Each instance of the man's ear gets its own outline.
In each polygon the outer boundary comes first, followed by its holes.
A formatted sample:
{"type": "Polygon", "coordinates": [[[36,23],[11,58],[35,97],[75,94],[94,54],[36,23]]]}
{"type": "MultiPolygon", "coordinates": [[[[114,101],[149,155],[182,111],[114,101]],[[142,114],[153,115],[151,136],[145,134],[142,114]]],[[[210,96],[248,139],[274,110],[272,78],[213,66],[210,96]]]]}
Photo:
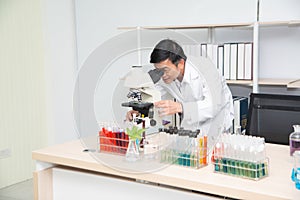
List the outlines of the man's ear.
{"type": "Polygon", "coordinates": [[[184,59],[180,59],[178,63],[178,65],[177,65],[179,70],[184,71],[185,61],[184,59]]]}

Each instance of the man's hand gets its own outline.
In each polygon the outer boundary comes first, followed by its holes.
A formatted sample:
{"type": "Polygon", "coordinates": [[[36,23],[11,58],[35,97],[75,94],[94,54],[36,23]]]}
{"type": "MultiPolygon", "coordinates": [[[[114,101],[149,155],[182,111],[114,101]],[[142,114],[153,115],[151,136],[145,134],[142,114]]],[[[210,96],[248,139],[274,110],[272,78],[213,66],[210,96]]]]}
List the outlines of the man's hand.
{"type": "Polygon", "coordinates": [[[131,110],[127,112],[126,117],[126,121],[132,121],[133,119],[133,114],[136,114],[137,117],[139,114],[139,112],[134,110],[131,110]]]}
{"type": "Polygon", "coordinates": [[[171,100],[162,100],[155,103],[154,102],[155,107],[159,108],[159,113],[160,117],[168,115],[172,115],[176,113],[181,113],[183,111],[182,106],[179,102],[175,102],[171,100]]]}

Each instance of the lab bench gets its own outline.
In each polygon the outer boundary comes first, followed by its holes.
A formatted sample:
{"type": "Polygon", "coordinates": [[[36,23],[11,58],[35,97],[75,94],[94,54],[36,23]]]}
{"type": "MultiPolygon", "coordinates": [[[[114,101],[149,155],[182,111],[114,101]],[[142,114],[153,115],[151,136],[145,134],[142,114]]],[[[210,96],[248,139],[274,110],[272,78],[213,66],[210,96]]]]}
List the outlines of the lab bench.
{"type": "Polygon", "coordinates": [[[222,174],[214,172],[214,165],[212,164],[199,169],[188,168],[176,165],[169,165],[159,170],[154,171],[150,173],[130,173],[120,170],[114,169],[94,159],[92,153],[83,151],[87,148],[83,145],[81,140],[76,140],[67,143],[56,145],[33,151],[32,156],[36,163],[36,170],[34,173],[34,189],[35,199],[49,200],[54,199],[102,199],[102,197],[112,199],[151,199],[155,198],[160,199],[210,199],[226,197],[236,199],[300,199],[300,191],[295,188],[294,182],[291,181],[291,172],[293,165],[293,159],[289,155],[289,146],[266,143],[266,151],[269,162],[269,175],[257,181],[222,174]]]}

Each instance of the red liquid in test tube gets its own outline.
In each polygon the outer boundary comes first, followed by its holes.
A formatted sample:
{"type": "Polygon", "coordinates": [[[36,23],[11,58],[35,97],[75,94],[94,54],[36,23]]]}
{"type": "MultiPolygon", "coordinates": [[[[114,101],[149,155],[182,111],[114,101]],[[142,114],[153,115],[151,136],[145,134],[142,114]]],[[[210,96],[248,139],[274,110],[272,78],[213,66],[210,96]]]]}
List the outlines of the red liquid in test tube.
{"type": "Polygon", "coordinates": [[[105,128],[106,127],[102,127],[103,137],[103,149],[104,151],[108,151],[107,145],[108,143],[108,137],[107,132],[105,128]]]}
{"type": "Polygon", "coordinates": [[[102,130],[99,131],[99,136],[100,148],[100,152],[104,150],[104,145],[103,147],[104,142],[104,138],[103,140],[104,134],[102,130]]]}

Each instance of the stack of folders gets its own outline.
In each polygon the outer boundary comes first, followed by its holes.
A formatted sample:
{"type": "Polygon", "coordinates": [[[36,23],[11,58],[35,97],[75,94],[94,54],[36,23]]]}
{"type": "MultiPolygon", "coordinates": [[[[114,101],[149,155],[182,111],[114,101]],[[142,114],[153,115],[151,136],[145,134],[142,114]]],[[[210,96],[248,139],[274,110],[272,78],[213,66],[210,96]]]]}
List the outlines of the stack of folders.
{"type": "Polygon", "coordinates": [[[233,98],[234,112],[233,127],[233,131],[231,132],[237,133],[245,131],[247,123],[248,107],[248,99],[247,97],[235,96],[233,98]]]}
{"type": "Polygon", "coordinates": [[[253,62],[253,42],[237,42],[235,43],[214,44],[204,43],[196,45],[183,45],[183,49],[187,55],[196,56],[201,56],[210,58],[219,71],[221,75],[225,77],[228,80],[252,80],[253,62]]]}

